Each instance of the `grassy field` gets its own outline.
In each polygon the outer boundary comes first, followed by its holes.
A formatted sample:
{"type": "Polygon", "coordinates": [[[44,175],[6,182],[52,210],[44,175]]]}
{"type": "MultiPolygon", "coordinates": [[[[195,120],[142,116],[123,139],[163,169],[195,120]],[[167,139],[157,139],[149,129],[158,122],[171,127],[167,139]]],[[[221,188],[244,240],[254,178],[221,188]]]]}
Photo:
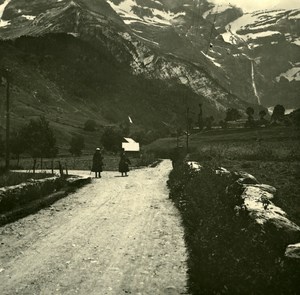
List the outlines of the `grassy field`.
{"type": "MultiPolygon", "coordinates": [[[[299,262],[290,260],[283,263],[283,254],[287,245],[299,241],[299,237],[291,240],[271,228],[265,231],[260,231],[259,226],[255,226],[247,216],[233,216],[232,204],[236,201],[235,196],[224,196],[228,184],[221,180],[209,169],[202,169],[198,176],[188,173],[179,165],[170,175],[169,184],[170,196],[181,213],[185,230],[185,239],[188,249],[188,259],[189,275],[188,284],[191,294],[297,294],[299,283],[299,262]]],[[[190,152],[187,158],[201,163],[204,167],[213,168],[221,166],[231,171],[245,171],[255,176],[259,182],[274,186],[278,190],[273,201],[287,213],[289,219],[300,225],[300,134],[298,129],[284,127],[276,127],[264,129],[256,129],[214,130],[191,135],[190,140],[190,152]]],[[[158,155],[168,155],[176,145],[176,138],[166,138],[152,143],[147,149],[158,155]]],[[[179,141],[183,151],[185,150],[185,138],[181,137],[179,141]]]]}
{"type": "MultiPolygon", "coordinates": [[[[65,171],[66,167],[69,170],[91,170],[93,153],[92,151],[90,154],[86,154],[79,157],[74,157],[66,155],[62,155],[54,159],[43,159],[43,163],[38,158],[36,165],[37,170],[42,169],[54,169],[54,172],[58,172],[59,168],[59,161],[65,171]]],[[[151,164],[155,161],[153,154],[143,153],[135,155],[128,155],[131,162],[131,168],[135,168],[143,166],[147,166],[151,164]]],[[[103,171],[118,171],[118,166],[120,158],[118,154],[105,153],[103,154],[104,160],[103,159],[104,164],[103,171]]],[[[17,160],[11,160],[11,165],[12,169],[22,169],[26,170],[31,171],[33,166],[33,159],[29,158],[21,158],[17,166],[17,160]]],[[[4,165],[3,160],[0,164],[4,165]]]]}
{"type": "MultiPolygon", "coordinates": [[[[241,170],[246,171],[254,175],[259,181],[276,187],[278,191],[274,202],[285,210],[293,221],[300,225],[300,133],[297,129],[285,127],[272,127],[274,128],[256,129],[214,130],[191,135],[190,140],[190,152],[189,159],[201,162],[199,163],[217,166],[222,166],[230,170],[241,170]]],[[[170,150],[176,147],[176,138],[167,138],[158,140],[147,146],[147,150],[152,152],[160,156],[168,156],[170,150]]],[[[185,151],[185,138],[181,137],[179,142],[185,151]]]]}
{"type": "MultiPolygon", "coordinates": [[[[271,128],[249,129],[239,128],[241,129],[232,129],[224,130],[220,129],[191,134],[189,142],[189,149],[190,153],[198,152],[202,152],[204,156],[209,156],[213,157],[219,155],[228,158],[249,158],[249,160],[272,158],[284,159],[291,157],[295,158],[295,156],[300,158],[300,136],[299,130],[293,128],[281,127],[275,127],[271,128]],[[272,150],[272,155],[268,154],[272,150]]],[[[177,141],[175,137],[169,138],[159,139],[146,147],[147,150],[162,154],[167,153],[171,149],[176,147],[177,141]]],[[[186,136],[179,137],[179,144],[184,150],[186,147],[186,136]]]]}

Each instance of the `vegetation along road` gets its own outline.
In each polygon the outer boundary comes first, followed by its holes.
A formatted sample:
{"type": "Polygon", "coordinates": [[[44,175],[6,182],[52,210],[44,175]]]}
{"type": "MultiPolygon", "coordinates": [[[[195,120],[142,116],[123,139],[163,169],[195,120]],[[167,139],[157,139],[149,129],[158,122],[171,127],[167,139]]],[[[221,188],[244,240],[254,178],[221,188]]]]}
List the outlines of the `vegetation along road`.
{"type": "Polygon", "coordinates": [[[169,199],[166,183],[171,166],[170,161],[164,161],[157,167],[131,171],[129,177],[119,177],[116,172],[104,172],[101,179],[94,179],[92,183],[34,215],[29,216],[18,221],[0,228],[0,294],[152,294],[184,294],[186,290],[186,254],[179,214],[169,199]]]}

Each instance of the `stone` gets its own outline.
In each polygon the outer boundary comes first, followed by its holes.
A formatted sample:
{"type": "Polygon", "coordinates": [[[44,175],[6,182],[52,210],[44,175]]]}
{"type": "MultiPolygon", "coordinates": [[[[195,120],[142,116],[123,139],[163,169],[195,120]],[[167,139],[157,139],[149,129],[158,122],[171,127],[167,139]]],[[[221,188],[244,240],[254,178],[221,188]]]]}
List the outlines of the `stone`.
{"type": "Polygon", "coordinates": [[[300,243],[295,244],[291,245],[290,245],[286,248],[285,255],[287,257],[295,259],[300,259],[300,243]]]}
{"type": "Polygon", "coordinates": [[[221,167],[220,167],[216,169],[216,174],[219,175],[223,176],[227,176],[231,174],[232,173],[225,168],[221,167]]]}
{"type": "Polygon", "coordinates": [[[202,169],[203,168],[198,162],[192,161],[187,162],[187,164],[193,169],[198,171],[202,169]]]}
{"type": "Polygon", "coordinates": [[[240,172],[234,172],[233,175],[234,176],[237,178],[237,182],[240,184],[257,184],[259,183],[256,178],[252,175],[248,173],[243,171],[238,171],[240,172]]]}
{"type": "MultiPolygon", "coordinates": [[[[275,195],[277,191],[278,190],[274,187],[266,184],[251,184],[252,187],[256,187],[268,193],[275,195]]],[[[245,186],[247,186],[246,184],[245,186]]]]}
{"type": "Polygon", "coordinates": [[[269,200],[273,198],[273,194],[269,193],[257,186],[247,186],[241,196],[244,201],[244,204],[251,217],[259,224],[263,224],[267,222],[270,222],[276,226],[277,228],[282,229],[288,232],[300,232],[300,227],[291,221],[286,217],[286,213],[279,207],[276,206],[269,200]]]}

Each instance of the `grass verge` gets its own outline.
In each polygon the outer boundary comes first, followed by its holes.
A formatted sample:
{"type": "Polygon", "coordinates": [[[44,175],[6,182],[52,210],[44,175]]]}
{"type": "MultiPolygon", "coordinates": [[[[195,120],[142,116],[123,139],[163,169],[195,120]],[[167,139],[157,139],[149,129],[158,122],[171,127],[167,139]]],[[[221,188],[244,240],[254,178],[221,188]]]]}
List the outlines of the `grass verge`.
{"type": "Polygon", "coordinates": [[[229,180],[216,175],[211,167],[206,168],[199,172],[192,170],[188,165],[178,165],[170,174],[168,184],[170,191],[170,197],[180,211],[185,232],[185,240],[188,250],[188,268],[189,278],[188,283],[189,291],[193,294],[297,294],[299,283],[300,271],[299,262],[284,258],[284,252],[288,244],[295,242],[292,237],[280,233],[270,225],[266,225],[264,228],[257,224],[246,214],[236,215],[233,207],[240,204],[234,195],[226,194],[226,190],[229,180]]]}

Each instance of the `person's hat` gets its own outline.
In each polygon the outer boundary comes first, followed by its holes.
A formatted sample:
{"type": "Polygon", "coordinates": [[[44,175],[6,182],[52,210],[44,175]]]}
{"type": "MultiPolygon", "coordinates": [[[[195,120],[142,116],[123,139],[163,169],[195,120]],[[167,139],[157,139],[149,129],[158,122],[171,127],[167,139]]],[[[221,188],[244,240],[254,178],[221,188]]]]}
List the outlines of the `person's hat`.
{"type": "Polygon", "coordinates": [[[97,151],[100,151],[100,148],[96,148],[97,151]]]}

